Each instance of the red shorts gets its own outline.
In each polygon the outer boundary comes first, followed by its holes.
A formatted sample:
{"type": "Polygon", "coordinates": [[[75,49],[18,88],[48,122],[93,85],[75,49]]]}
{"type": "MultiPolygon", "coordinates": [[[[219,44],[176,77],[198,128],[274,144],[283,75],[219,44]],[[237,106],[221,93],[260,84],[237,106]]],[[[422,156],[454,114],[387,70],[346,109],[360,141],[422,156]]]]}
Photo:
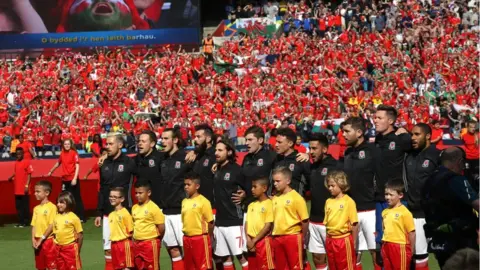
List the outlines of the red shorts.
{"type": "Polygon", "coordinates": [[[134,258],[133,245],[131,240],[127,239],[120,241],[111,242],[111,251],[112,261],[114,269],[134,268],[134,258]]]}
{"type": "Polygon", "coordinates": [[[381,252],[383,260],[385,270],[405,270],[410,269],[410,264],[412,257],[411,246],[409,245],[393,243],[385,242],[382,245],[381,252]]]}
{"type": "Polygon", "coordinates": [[[150,239],[152,240],[147,240],[133,241],[134,258],[134,262],[135,266],[138,270],[148,269],[149,270],[160,270],[159,259],[160,251],[161,247],[161,243],[159,239],[150,239]]]}
{"type": "Polygon", "coordinates": [[[202,270],[213,269],[212,262],[212,248],[210,238],[208,235],[200,235],[196,236],[184,236],[183,239],[184,259],[185,269],[198,270],[202,270]]]}
{"type": "MultiPolygon", "coordinates": [[[[43,242],[38,249],[35,250],[35,265],[36,269],[55,269],[56,267],[56,259],[58,254],[57,250],[57,246],[55,244],[53,240],[53,238],[49,238],[43,241],[43,242]]],[[[40,238],[36,238],[37,240],[40,238]]]]}
{"type": "Polygon", "coordinates": [[[333,238],[327,235],[326,242],[326,251],[328,262],[328,266],[330,270],[354,270],[356,266],[356,256],[354,244],[352,235],[347,236],[340,238],[333,238]]]}
{"type": "Polygon", "coordinates": [[[75,242],[67,245],[57,245],[58,252],[58,256],[56,262],[57,266],[57,270],[76,270],[81,269],[81,261],[78,246],[79,245],[75,242]]]}
{"type": "Polygon", "coordinates": [[[266,237],[259,241],[255,245],[255,252],[250,252],[248,255],[248,259],[249,269],[256,269],[260,270],[275,269],[274,260],[273,261],[274,250],[272,245],[272,241],[271,237],[266,237]]]}
{"type": "Polygon", "coordinates": [[[273,236],[274,258],[274,264],[276,269],[305,269],[306,261],[304,249],[303,244],[302,234],[296,234],[292,235],[273,236]]]}

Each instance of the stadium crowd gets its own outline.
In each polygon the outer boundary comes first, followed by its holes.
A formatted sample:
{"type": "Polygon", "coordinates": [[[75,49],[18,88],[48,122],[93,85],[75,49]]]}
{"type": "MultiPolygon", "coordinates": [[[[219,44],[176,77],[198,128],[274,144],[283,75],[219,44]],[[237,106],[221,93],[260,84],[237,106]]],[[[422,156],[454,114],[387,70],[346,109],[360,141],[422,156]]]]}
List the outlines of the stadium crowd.
{"type": "MultiPolygon", "coordinates": [[[[303,2],[288,5],[284,13],[287,22],[282,37],[268,38],[256,34],[263,29],[259,25],[249,33],[213,49],[212,37],[208,35],[199,54],[167,46],[141,51],[97,49],[97,53],[59,52],[52,56],[1,63],[0,86],[5,102],[0,114],[4,148],[17,156],[13,181],[21,226],[30,223],[27,205],[31,168],[29,160],[45,150],[61,150],[59,159],[48,175],[61,167],[63,190],[55,206],[48,200],[52,184],[41,180],[35,187],[35,196],[41,203],[34,211],[32,239],[38,269],[81,269],[79,253],[83,240],[81,220],[85,220],[80,190],[78,153],[73,146],[93,152],[101,160],[95,170],[100,172],[96,226],[103,228],[106,269],[159,269],[159,246],[166,246],[174,270],[195,269],[234,269],[234,258],[246,269],[362,269],[362,252],[370,252],[374,269],[428,269],[428,253],[434,253],[442,269],[448,269],[448,258],[462,248],[478,249],[478,218],[471,209],[478,211],[478,77],[478,37],[475,19],[476,9],[440,1],[412,1],[387,3],[375,1],[360,1],[330,9],[320,4],[310,8],[303,2]],[[437,145],[448,138],[463,138],[465,149],[453,146],[440,154],[437,145]],[[339,161],[327,154],[331,141],[345,146],[339,161]],[[246,145],[248,153],[241,164],[235,164],[235,144],[246,145]],[[132,176],[136,176],[135,193],[138,203],[131,208],[132,176]],[[309,142],[310,155],[300,154],[300,141],[309,142]],[[120,150],[131,145],[137,154],[133,159],[120,150]],[[314,267],[306,262],[305,249],[313,253],[314,267]],[[196,146],[188,154],[183,147],[190,143],[196,146]],[[311,209],[308,213],[305,198],[311,198],[311,209]],[[160,138],[161,152],[155,148],[160,138]]],[[[266,11],[276,11],[269,2],[266,11]]]]}

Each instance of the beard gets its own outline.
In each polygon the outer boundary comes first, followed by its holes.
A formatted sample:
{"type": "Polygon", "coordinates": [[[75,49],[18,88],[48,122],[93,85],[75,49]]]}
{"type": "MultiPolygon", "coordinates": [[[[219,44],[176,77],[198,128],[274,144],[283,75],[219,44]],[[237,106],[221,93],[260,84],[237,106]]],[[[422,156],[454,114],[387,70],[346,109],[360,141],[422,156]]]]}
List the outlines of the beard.
{"type": "Polygon", "coordinates": [[[195,150],[195,152],[198,154],[196,155],[202,156],[204,155],[207,149],[207,144],[205,140],[202,144],[196,145],[195,150]]]}

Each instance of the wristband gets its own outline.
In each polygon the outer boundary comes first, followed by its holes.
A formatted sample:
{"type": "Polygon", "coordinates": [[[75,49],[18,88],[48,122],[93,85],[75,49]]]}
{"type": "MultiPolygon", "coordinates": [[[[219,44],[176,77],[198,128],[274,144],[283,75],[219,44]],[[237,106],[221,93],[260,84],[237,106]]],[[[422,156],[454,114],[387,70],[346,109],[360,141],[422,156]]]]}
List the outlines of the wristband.
{"type": "Polygon", "coordinates": [[[44,240],[46,239],[45,235],[42,235],[41,239],[44,240]]]}

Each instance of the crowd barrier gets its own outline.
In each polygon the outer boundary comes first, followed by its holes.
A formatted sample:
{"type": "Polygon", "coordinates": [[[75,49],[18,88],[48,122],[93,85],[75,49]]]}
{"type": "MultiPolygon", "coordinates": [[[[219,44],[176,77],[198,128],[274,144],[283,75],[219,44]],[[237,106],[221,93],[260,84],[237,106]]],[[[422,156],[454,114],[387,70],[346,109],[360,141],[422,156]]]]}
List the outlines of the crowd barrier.
{"type": "MultiPolygon", "coordinates": [[[[53,202],[60,192],[61,190],[61,168],[58,168],[51,177],[44,177],[54,165],[57,160],[55,159],[36,159],[31,161],[34,170],[31,181],[30,190],[30,207],[32,210],[34,206],[38,204],[35,199],[34,194],[34,187],[35,183],[41,180],[48,180],[52,182],[53,186],[53,190],[50,198],[53,202]]],[[[86,210],[96,210],[97,198],[98,173],[93,173],[85,180],[83,179],[85,175],[93,166],[97,161],[93,158],[80,158],[80,171],[79,175],[81,179],[81,194],[83,201],[86,210]]],[[[13,183],[8,181],[8,178],[13,174],[14,168],[14,161],[9,161],[7,162],[0,162],[0,216],[5,215],[12,215],[16,214],[15,203],[15,199],[13,193],[13,183]]],[[[340,149],[339,145],[331,145],[329,148],[329,152],[333,157],[338,158],[339,156],[340,149]]],[[[237,163],[241,164],[246,153],[240,151],[237,155],[237,163]]],[[[449,146],[441,146],[438,148],[444,148],[449,146]]]]}

